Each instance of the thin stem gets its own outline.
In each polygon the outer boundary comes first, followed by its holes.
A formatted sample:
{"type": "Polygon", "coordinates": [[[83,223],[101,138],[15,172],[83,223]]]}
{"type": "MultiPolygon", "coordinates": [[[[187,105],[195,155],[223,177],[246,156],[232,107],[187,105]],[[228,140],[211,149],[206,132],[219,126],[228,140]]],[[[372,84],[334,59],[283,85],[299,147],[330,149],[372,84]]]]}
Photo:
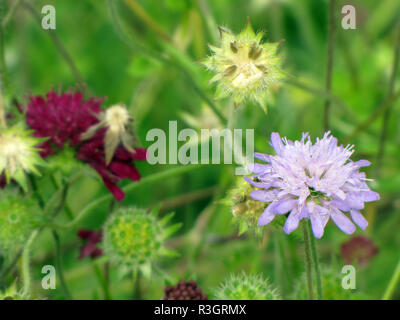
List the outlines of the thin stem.
{"type": "Polygon", "coordinates": [[[166,33],[164,31],[152,17],[134,0],[125,0],[125,2],[129,7],[140,19],[140,20],[144,23],[154,32],[160,37],[164,39],[166,41],[171,42],[173,41],[171,37],[166,33]]]}
{"type": "Polygon", "coordinates": [[[43,208],[45,207],[44,201],[38,189],[36,180],[33,174],[29,174],[28,177],[29,180],[31,185],[33,195],[35,196],[37,200],[40,207],[43,208]]]}
{"type": "MultiPolygon", "coordinates": [[[[175,60],[169,58],[162,55],[158,52],[151,49],[143,45],[127,35],[123,30],[121,22],[114,4],[112,0],[106,0],[107,5],[109,10],[110,16],[113,21],[113,25],[117,34],[124,43],[128,45],[131,50],[135,51],[139,51],[145,55],[152,58],[157,60],[163,64],[168,67],[173,67],[178,70],[182,74],[193,89],[198,95],[213,111],[224,124],[226,121],[225,116],[221,113],[213,102],[204,92],[192,77],[183,64],[175,60]]],[[[170,46],[165,45],[165,49],[175,58],[174,53],[176,55],[170,46]]],[[[164,42],[165,44],[169,44],[169,42],[164,42]]]]}
{"type": "Polygon", "coordinates": [[[390,300],[396,289],[397,288],[399,287],[397,285],[400,281],[400,259],[399,261],[396,268],[394,272],[387,288],[382,299],[383,300],[390,300]]]}
{"type": "Polygon", "coordinates": [[[141,278],[141,272],[138,270],[136,269],[132,271],[133,292],[133,299],[136,300],[140,300],[142,295],[141,294],[141,288],[140,284],[141,278]]]}
{"type": "Polygon", "coordinates": [[[313,262],[314,270],[316,276],[317,294],[317,298],[318,300],[322,300],[323,296],[322,281],[322,277],[319,264],[319,260],[316,245],[316,241],[312,234],[311,228],[310,224],[306,224],[308,225],[308,233],[310,237],[311,241],[311,250],[313,262]]]}
{"type": "Polygon", "coordinates": [[[350,135],[343,140],[344,145],[345,144],[349,143],[354,140],[355,137],[360,133],[365,130],[389,108],[395,100],[397,100],[400,96],[400,90],[399,90],[393,94],[389,97],[386,98],[375,110],[371,115],[357,126],[350,135]]]}
{"type": "Polygon", "coordinates": [[[16,0],[12,2],[9,10],[1,23],[1,27],[4,29],[7,25],[13,16],[16,11],[16,10],[21,3],[21,0],[16,0]]]}
{"type": "Polygon", "coordinates": [[[326,100],[328,100],[333,104],[334,104],[342,109],[347,115],[353,119],[357,119],[358,115],[352,111],[352,109],[341,100],[341,99],[330,92],[325,92],[327,91],[317,88],[316,88],[305,83],[300,81],[291,75],[286,75],[287,77],[285,81],[286,83],[308,92],[311,94],[322,97],[326,100]]]}
{"type": "MultiPolygon", "coordinates": [[[[66,62],[70,69],[76,80],[79,84],[83,85],[85,82],[72,58],[67,51],[62,42],[55,31],[50,29],[51,30],[47,30],[55,46],[59,52],[66,62]]],[[[38,12],[35,9],[28,1],[23,1],[23,5],[32,15],[40,24],[42,19],[42,18],[38,12]]]]}
{"type": "Polygon", "coordinates": [[[110,296],[109,286],[106,275],[103,276],[103,274],[99,265],[95,262],[93,262],[93,267],[97,278],[101,286],[103,291],[104,297],[107,300],[111,300],[111,294],[110,296]]]}
{"type": "Polygon", "coordinates": [[[207,28],[210,35],[213,43],[215,43],[218,39],[218,31],[217,33],[218,28],[214,18],[208,5],[207,0],[197,0],[198,4],[199,7],[206,21],[207,28]]]}
{"type": "MultiPolygon", "coordinates": [[[[4,92],[8,86],[8,82],[7,75],[5,59],[4,44],[4,29],[2,24],[0,24],[0,97],[4,96],[4,92]]],[[[0,20],[1,20],[3,16],[4,6],[4,0],[0,0],[0,20]]],[[[5,119],[5,114],[3,107],[4,106],[0,106],[0,116],[5,119]]],[[[3,119],[2,118],[0,124],[5,127],[5,120],[3,124],[3,119]]]]}
{"type": "MultiPolygon", "coordinates": [[[[190,171],[202,167],[202,165],[189,165],[187,166],[181,166],[161,172],[145,177],[138,181],[130,184],[126,187],[122,188],[124,192],[129,192],[135,189],[146,185],[155,182],[173,177],[190,171]]],[[[65,225],[58,227],[61,228],[70,228],[75,226],[94,208],[105,202],[109,201],[113,196],[110,194],[108,194],[95,200],[90,203],[79,212],[74,219],[74,220],[65,225]]]]}
{"type": "MultiPolygon", "coordinates": [[[[335,0],[330,0],[329,7],[329,24],[328,37],[327,60],[326,79],[325,83],[326,87],[326,92],[331,93],[332,79],[333,60],[334,52],[334,47],[335,25],[335,0]]],[[[330,126],[330,107],[331,103],[328,99],[325,101],[324,112],[324,131],[328,131],[330,126]]]]}
{"type": "Polygon", "coordinates": [[[31,247],[33,243],[39,232],[39,230],[34,230],[36,231],[33,231],[24,247],[22,255],[22,269],[23,287],[22,296],[27,298],[30,294],[31,290],[31,284],[30,265],[31,247]]]}
{"type": "MultiPolygon", "coordinates": [[[[377,156],[376,167],[376,177],[379,179],[382,162],[384,156],[387,133],[391,112],[391,108],[389,106],[385,111],[383,118],[383,120],[380,138],[377,156]]],[[[396,41],[393,60],[392,70],[390,82],[387,96],[389,97],[393,96],[397,74],[400,55],[400,24],[399,26],[396,41]]]]}
{"type": "MultiPolygon", "coordinates": [[[[3,100],[3,95],[1,93],[1,89],[0,92],[0,128],[7,128],[6,117],[6,115],[3,100]]],[[[0,81],[1,83],[1,79],[0,81]]]]}
{"type": "Polygon", "coordinates": [[[292,287],[291,274],[290,274],[287,262],[288,260],[285,255],[285,239],[282,235],[281,230],[276,230],[275,235],[275,240],[276,246],[275,248],[279,263],[277,273],[278,271],[279,278],[282,283],[283,291],[282,290],[283,296],[292,289],[292,287]],[[282,269],[283,273],[280,272],[282,269]]]}
{"type": "Polygon", "coordinates": [[[313,291],[312,268],[311,245],[309,230],[307,225],[307,221],[302,221],[302,226],[304,239],[305,259],[306,271],[307,281],[307,285],[309,298],[310,300],[314,300],[313,291]]]}
{"type": "Polygon", "coordinates": [[[68,300],[72,300],[73,299],[64,277],[62,259],[61,253],[60,242],[58,234],[54,229],[52,233],[55,243],[55,249],[56,255],[55,253],[56,261],[57,273],[59,277],[61,285],[61,287],[63,291],[65,296],[68,300]]]}

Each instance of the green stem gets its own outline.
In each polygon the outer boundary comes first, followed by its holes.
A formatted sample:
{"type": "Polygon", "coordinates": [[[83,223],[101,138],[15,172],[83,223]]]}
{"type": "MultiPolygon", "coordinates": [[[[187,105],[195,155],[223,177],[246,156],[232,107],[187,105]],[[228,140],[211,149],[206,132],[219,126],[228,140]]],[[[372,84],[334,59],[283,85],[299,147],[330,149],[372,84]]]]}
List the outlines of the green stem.
{"type": "Polygon", "coordinates": [[[141,44],[135,39],[124,32],[118,13],[112,0],[106,0],[110,15],[116,32],[122,41],[128,45],[133,51],[138,51],[145,55],[158,61],[168,67],[173,67],[182,74],[193,89],[203,101],[207,104],[223,123],[227,123],[224,116],[218,109],[211,99],[207,95],[192,77],[191,73],[187,69],[187,65],[183,61],[189,60],[185,55],[183,58],[183,53],[176,49],[167,41],[163,41],[163,47],[165,51],[167,51],[170,57],[166,57],[165,55],[161,55],[158,51],[155,51],[141,44]]]}
{"type": "Polygon", "coordinates": [[[276,252],[279,262],[278,275],[281,280],[283,289],[282,294],[283,292],[283,296],[289,291],[292,289],[292,285],[291,276],[288,266],[287,262],[288,260],[285,255],[285,239],[282,235],[281,230],[277,230],[275,233],[275,238],[276,246],[275,250],[278,252],[276,252]],[[280,272],[282,269],[283,273],[280,272]]]}
{"type": "MultiPolygon", "coordinates": [[[[326,92],[330,93],[332,84],[332,75],[333,63],[334,47],[335,25],[335,0],[330,0],[329,5],[329,24],[328,37],[327,60],[326,81],[325,86],[326,84],[326,92]]],[[[324,111],[324,131],[328,131],[330,126],[330,100],[327,99],[325,102],[324,111]]]]}
{"type": "Polygon", "coordinates": [[[307,281],[307,285],[309,298],[310,300],[314,300],[313,291],[312,268],[311,245],[309,230],[308,226],[307,225],[308,221],[302,221],[302,226],[304,239],[305,259],[306,271],[307,281]]]}
{"type": "MultiPolygon", "coordinates": [[[[57,33],[53,30],[47,30],[47,32],[50,36],[55,46],[67,64],[76,80],[80,85],[84,85],[85,82],[75,63],[72,58],[69,54],[63,43],[59,38],[57,33]]],[[[36,19],[38,23],[41,23],[42,18],[40,14],[36,10],[34,6],[28,1],[23,1],[23,5],[32,15],[36,19]]]]}
{"type": "Polygon", "coordinates": [[[56,260],[57,273],[59,277],[62,289],[66,298],[69,300],[73,300],[72,296],[69,290],[66,282],[64,277],[62,259],[61,253],[60,242],[58,234],[54,229],[53,232],[53,237],[55,242],[56,260]]]}
{"type": "MultiPolygon", "coordinates": [[[[145,177],[138,181],[130,184],[123,188],[122,188],[125,193],[129,192],[135,189],[146,185],[155,182],[173,177],[196,169],[205,165],[198,164],[194,165],[181,166],[171,169],[167,170],[145,177]]],[[[56,226],[59,228],[70,228],[76,226],[91,210],[99,205],[112,199],[113,195],[108,194],[95,200],[90,203],[79,212],[76,216],[73,221],[61,226],[62,225],[56,226]]]]}
{"type": "Polygon", "coordinates": [[[8,12],[5,16],[2,22],[1,23],[1,27],[4,29],[7,25],[13,16],[16,11],[18,7],[21,3],[21,0],[16,0],[12,2],[10,8],[8,12]]]}
{"type": "MultiPolygon", "coordinates": [[[[112,300],[109,288],[109,284],[107,280],[107,276],[103,274],[99,265],[95,262],[93,262],[93,267],[97,278],[102,288],[104,294],[104,298],[107,300],[112,300]]],[[[105,265],[106,267],[107,265],[107,261],[105,265]]]]}
{"type": "Polygon", "coordinates": [[[382,299],[383,300],[390,300],[396,289],[397,288],[399,287],[397,285],[400,281],[400,259],[399,261],[396,268],[394,272],[387,288],[382,299]]]}
{"type": "Polygon", "coordinates": [[[310,235],[311,243],[311,250],[315,275],[316,275],[317,293],[317,298],[318,300],[322,300],[323,296],[322,283],[322,277],[319,264],[319,260],[316,245],[316,241],[312,234],[311,228],[310,224],[306,224],[308,225],[308,234],[310,235]]]}
{"type": "Polygon", "coordinates": [[[31,286],[32,280],[31,282],[30,267],[30,263],[31,247],[33,243],[39,232],[39,230],[34,230],[36,231],[33,231],[28,240],[23,250],[22,257],[22,269],[23,287],[22,296],[25,297],[29,297],[31,290],[31,286]]]}
{"type": "Polygon", "coordinates": [[[140,20],[144,23],[154,32],[160,37],[166,41],[170,42],[174,41],[173,40],[168,34],[164,32],[163,28],[159,26],[157,22],[139,5],[139,3],[134,0],[125,0],[126,5],[138,16],[140,20]]]}
{"type": "MultiPolygon", "coordinates": [[[[4,102],[3,95],[4,97],[4,92],[7,86],[7,79],[5,59],[4,46],[4,31],[3,26],[4,25],[0,24],[0,128],[5,128],[7,127],[6,120],[6,114],[4,106],[4,102]]],[[[4,0],[0,0],[0,20],[1,20],[3,16],[4,4],[4,0]]]]}
{"type": "MultiPolygon", "coordinates": [[[[376,172],[375,176],[379,179],[382,163],[384,157],[385,147],[388,129],[391,112],[391,107],[389,106],[385,111],[383,116],[383,120],[380,137],[378,149],[376,165],[376,172]]],[[[398,34],[397,35],[395,47],[391,75],[388,92],[387,96],[389,97],[393,96],[396,81],[397,77],[398,68],[400,57],[400,23],[397,29],[398,34]]]]}
{"type": "Polygon", "coordinates": [[[141,285],[140,287],[141,274],[139,270],[135,269],[132,273],[132,280],[134,289],[133,292],[133,299],[136,300],[140,300],[142,295],[141,294],[141,285]]]}

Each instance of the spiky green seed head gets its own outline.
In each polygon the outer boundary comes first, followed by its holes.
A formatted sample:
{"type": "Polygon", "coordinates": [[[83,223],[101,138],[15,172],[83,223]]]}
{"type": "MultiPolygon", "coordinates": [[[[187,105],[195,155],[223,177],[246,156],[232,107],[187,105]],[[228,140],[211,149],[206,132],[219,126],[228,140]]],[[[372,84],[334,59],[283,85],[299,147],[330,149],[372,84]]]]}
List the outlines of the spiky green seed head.
{"type": "Polygon", "coordinates": [[[237,275],[232,274],[221,284],[219,288],[215,290],[214,295],[215,299],[220,300],[279,300],[280,297],[276,289],[271,286],[268,281],[261,275],[248,275],[243,272],[237,275]]]}
{"type": "MultiPolygon", "coordinates": [[[[329,267],[321,267],[322,281],[322,300],[363,300],[368,298],[365,294],[361,293],[356,290],[348,289],[344,289],[342,285],[342,280],[345,275],[340,272],[342,270],[329,267]]],[[[308,300],[309,298],[307,282],[306,274],[303,274],[295,290],[294,298],[297,300],[308,300]]],[[[316,293],[316,288],[314,288],[314,296],[316,293]]]]}
{"type": "Polygon", "coordinates": [[[251,185],[244,180],[243,177],[239,177],[236,182],[236,186],[228,191],[227,197],[223,201],[226,205],[230,206],[232,211],[233,217],[233,222],[239,224],[239,236],[249,230],[253,230],[256,234],[261,232],[261,228],[258,228],[257,223],[260,216],[263,212],[266,207],[266,203],[252,199],[250,196],[250,192],[257,189],[251,185]]]}
{"type": "Polygon", "coordinates": [[[249,19],[247,24],[241,33],[237,35],[233,34],[230,30],[220,27],[221,42],[220,47],[209,45],[212,55],[203,61],[204,65],[215,74],[210,83],[217,82],[216,99],[232,96],[236,106],[246,100],[252,100],[259,104],[266,113],[267,111],[267,103],[266,105],[267,92],[271,85],[285,77],[280,68],[281,58],[276,55],[280,42],[274,43],[262,43],[264,32],[255,33],[251,25],[249,19]]]}
{"type": "Polygon", "coordinates": [[[43,217],[41,209],[33,199],[21,196],[16,191],[10,191],[5,189],[1,191],[0,202],[0,252],[6,257],[23,246],[34,229],[42,225],[47,220],[43,217]]]}
{"type": "Polygon", "coordinates": [[[10,128],[0,128],[0,175],[4,174],[8,183],[13,179],[27,192],[27,188],[26,173],[30,173],[39,174],[36,167],[40,165],[44,165],[46,164],[38,153],[39,150],[36,146],[44,140],[31,136],[31,131],[26,130],[21,126],[17,125],[10,128]]]}
{"type": "Polygon", "coordinates": [[[25,297],[21,292],[17,290],[16,282],[14,282],[10,287],[5,289],[4,291],[0,291],[0,300],[27,300],[28,297],[25,297]]]}
{"type": "Polygon", "coordinates": [[[152,264],[164,256],[176,256],[175,252],[167,249],[164,245],[165,240],[179,229],[181,224],[166,226],[167,222],[172,218],[173,214],[170,214],[160,220],[156,218],[157,210],[155,210],[151,213],[146,213],[144,210],[135,208],[122,208],[114,212],[104,226],[103,240],[105,255],[109,257],[118,264],[125,270],[141,270],[146,276],[150,276],[152,264]]]}

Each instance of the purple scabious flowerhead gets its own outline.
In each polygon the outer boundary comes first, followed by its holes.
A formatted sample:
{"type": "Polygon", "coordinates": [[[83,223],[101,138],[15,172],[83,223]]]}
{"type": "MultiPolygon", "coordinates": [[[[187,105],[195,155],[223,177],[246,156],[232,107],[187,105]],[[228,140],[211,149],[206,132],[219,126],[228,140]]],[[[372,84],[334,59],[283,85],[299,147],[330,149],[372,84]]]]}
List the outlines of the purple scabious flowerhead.
{"type": "Polygon", "coordinates": [[[354,162],[350,160],[353,150],[353,146],[338,146],[337,139],[326,132],[322,139],[317,138],[315,143],[313,144],[308,133],[304,133],[300,141],[291,141],[280,137],[278,133],[271,133],[271,144],[277,155],[270,155],[255,153],[254,157],[269,164],[254,163],[249,169],[255,174],[244,179],[254,186],[261,189],[252,191],[250,195],[253,199],[268,203],[268,205],[258,220],[259,227],[271,222],[276,215],[288,214],[283,230],[288,234],[295,230],[302,219],[310,219],[313,232],[316,238],[322,238],[325,227],[330,218],[344,233],[351,234],[356,230],[354,223],[364,230],[368,226],[368,222],[360,212],[364,207],[364,203],[379,200],[379,194],[370,190],[365,173],[360,171],[361,167],[369,166],[370,162],[366,160],[361,160],[354,162]],[[345,214],[350,214],[351,219],[345,214]]]}

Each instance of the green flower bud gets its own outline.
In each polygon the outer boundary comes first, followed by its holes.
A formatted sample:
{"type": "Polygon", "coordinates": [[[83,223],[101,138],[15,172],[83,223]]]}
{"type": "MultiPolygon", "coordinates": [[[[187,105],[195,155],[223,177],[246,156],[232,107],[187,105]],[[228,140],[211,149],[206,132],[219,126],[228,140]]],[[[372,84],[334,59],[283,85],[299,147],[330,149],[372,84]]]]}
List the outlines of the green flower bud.
{"type": "Polygon", "coordinates": [[[34,229],[42,225],[45,221],[41,210],[37,204],[33,199],[23,197],[12,191],[2,190],[1,192],[0,205],[0,252],[6,256],[22,246],[26,241],[34,229]]]}
{"type": "Polygon", "coordinates": [[[151,265],[163,256],[176,256],[176,253],[164,247],[164,241],[179,229],[182,224],[175,224],[166,228],[167,222],[172,218],[173,214],[168,215],[159,221],[156,216],[158,210],[155,210],[151,213],[147,213],[143,210],[134,208],[122,208],[115,211],[104,226],[103,239],[105,255],[109,257],[118,264],[126,271],[139,269],[146,276],[151,276],[151,265]]]}
{"type": "Polygon", "coordinates": [[[279,300],[280,297],[276,289],[272,288],[268,281],[261,275],[248,275],[243,272],[238,275],[230,275],[219,288],[215,290],[214,295],[215,299],[220,300],[279,300]]]}

